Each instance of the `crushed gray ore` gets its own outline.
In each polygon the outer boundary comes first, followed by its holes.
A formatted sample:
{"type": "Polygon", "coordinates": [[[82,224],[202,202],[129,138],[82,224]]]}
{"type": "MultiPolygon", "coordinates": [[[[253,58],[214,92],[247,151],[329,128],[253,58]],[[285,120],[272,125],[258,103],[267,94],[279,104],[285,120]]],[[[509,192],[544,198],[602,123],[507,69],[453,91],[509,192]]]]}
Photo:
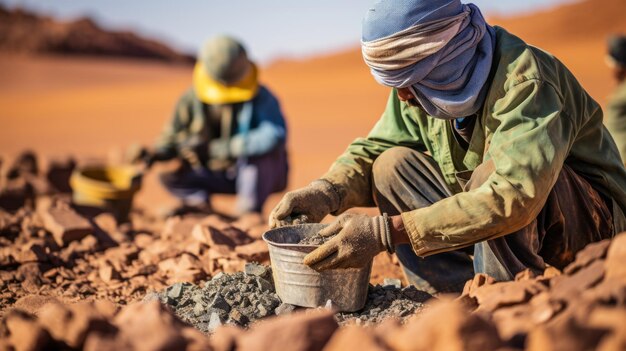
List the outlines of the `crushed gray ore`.
{"type": "Polygon", "coordinates": [[[400,288],[399,280],[389,279],[385,283],[389,282],[393,284],[378,285],[374,286],[370,285],[366,305],[362,310],[350,313],[336,313],[336,319],[340,325],[354,323],[360,325],[364,325],[377,324],[388,318],[395,318],[403,322],[414,314],[421,312],[426,301],[433,297],[424,291],[417,290],[414,286],[400,288]]]}
{"type": "Polygon", "coordinates": [[[332,238],[333,237],[323,237],[316,233],[316,234],[306,237],[299,241],[298,244],[303,245],[312,245],[319,246],[323,244],[332,238]]]}
{"type": "Polygon", "coordinates": [[[143,301],[157,299],[171,308],[178,317],[205,333],[209,333],[224,324],[229,324],[246,327],[253,321],[275,314],[275,309],[281,305],[281,301],[275,292],[271,276],[271,268],[256,264],[247,264],[244,272],[239,272],[232,274],[219,273],[201,287],[190,283],[177,283],[158,293],[152,293],[145,296],[143,301]]]}
{"type": "MultiPolygon", "coordinates": [[[[303,308],[281,302],[275,291],[270,267],[248,262],[243,272],[231,274],[219,273],[201,287],[190,283],[177,283],[160,292],[147,293],[143,301],[156,300],[171,308],[179,318],[207,334],[213,332],[217,327],[227,324],[246,327],[257,320],[274,315],[284,315],[303,308]]],[[[337,313],[336,318],[339,324],[376,324],[387,318],[399,318],[401,321],[422,310],[425,301],[433,296],[418,290],[412,286],[401,288],[399,279],[386,279],[383,285],[369,286],[368,299],[363,310],[351,313],[337,313]]]]}

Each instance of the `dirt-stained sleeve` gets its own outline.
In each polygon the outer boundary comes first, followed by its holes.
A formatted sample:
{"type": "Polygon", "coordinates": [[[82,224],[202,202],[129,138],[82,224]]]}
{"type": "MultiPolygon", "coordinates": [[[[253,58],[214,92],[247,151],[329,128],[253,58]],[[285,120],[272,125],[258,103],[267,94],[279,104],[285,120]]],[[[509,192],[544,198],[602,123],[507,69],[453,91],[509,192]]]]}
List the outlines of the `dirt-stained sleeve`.
{"type": "Polygon", "coordinates": [[[621,154],[622,162],[626,164],[626,83],[623,83],[623,85],[613,98],[607,108],[607,120],[606,125],[614,140],[621,154]]]}
{"type": "Polygon", "coordinates": [[[470,191],[457,194],[427,207],[402,214],[414,250],[420,257],[456,249],[511,233],[525,227],[537,216],[547,199],[548,194],[555,183],[574,139],[575,132],[574,123],[563,107],[561,97],[553,86],[538,80],[528,80],[511,88],[495,103],[487,128],[493,128],[493,134],[484,162],[493,162],[494,171],[482,185],[470,191]]]}
{"type": "Polygon", "coordinates": [[[164,127],[156,142],[155,149],[156,153],[161,155],[166,158],[173,157],[177,154],[178,134],[184,129],[191,119],[191,99],[190,97],[193,91],[189,90],[179,99],[174,109],[171,119],[164,127]]]}
{"type": "Polygon", "coordinates": [[[381,117],[366,138],[357,138],[335,162],[330,169],[322,178],[327,180],[334,184],[340,195],[341,201],[340,208],[332,214],[338,214],[352,207],[360,207],[373,206],[371,179],[372,166],[376,158],[386,150],[395,146],[406,146],[423,152],[424,148],[417,122],[408,115],[402,112],[401,103],[398,99],[394,88],[391,93],[385,110],[381,117]]]}

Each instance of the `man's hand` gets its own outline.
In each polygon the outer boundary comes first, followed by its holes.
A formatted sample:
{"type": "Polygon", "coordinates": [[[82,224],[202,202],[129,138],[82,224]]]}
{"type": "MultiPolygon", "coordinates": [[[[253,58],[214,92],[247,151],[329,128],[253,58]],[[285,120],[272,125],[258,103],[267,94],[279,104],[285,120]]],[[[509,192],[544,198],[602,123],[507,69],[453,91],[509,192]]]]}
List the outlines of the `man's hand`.
{"type": "Polygon", "coordinates": [[[230,148],[230,140],[226,139],[214,139],[209,144],[209,149],[210,155],[212,159],[222,160],[226,160],[231,157],[230,148]]]}
{"type": "Polygon", "coordinates": [[[345,214],[340,216],[326,228],[318,233],[324,237],[335,236],[304,258],[304,263],[314,269],[320,271],[329,269],[346,268],[362,268],[369,264],[377,254],[392,247],[390,230],[387,215],[372,217],[363,214],[345,214]]]}
{"type": "Polygon", "coordinates": [[[270,215],[269,222],[270,228],[283,227],[281,226],[308,223],[318,223],[327,215],[333,212],[339,208],[340,200],[339,195],[330,182],[323,180],[316,180],[306,187],[287,193],[273,210],[270,215]]]}

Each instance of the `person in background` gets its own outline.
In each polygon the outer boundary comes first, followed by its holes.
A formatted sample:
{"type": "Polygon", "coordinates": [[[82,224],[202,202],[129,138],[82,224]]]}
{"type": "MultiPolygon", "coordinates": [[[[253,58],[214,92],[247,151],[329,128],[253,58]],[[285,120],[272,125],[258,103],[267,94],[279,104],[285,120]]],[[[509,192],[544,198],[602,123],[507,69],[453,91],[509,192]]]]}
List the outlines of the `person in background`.
{"type": "Polygon", "coordinates": [[[172,119],[166,126],[154,150],[145,155],[144,160],[149,168],[155,162],[179,158],[182,162],[177,171],[160,174],[161,182],[170,192],[181,200],[181,207],[175,213],[211,211],[210,198],[212,194],[237,194],[236,213],[240,215],[251,213],[261,213],[266,200],[271,193],[281,191],[286,188],[288,171],[286,148],[287,127],[277,99],[265,86],[258,83],[258,68],[248,57],[245,49],[241,43],[229,36],[219,36],[207,41],[200,51],[193,73],[193,86],[178,100],[172,119]]]}
{"type": "Polygon", "coordinates": [[[616,146],[603,124],[603,111],[565,66],[553,56],[526,43],[503,28],[489,26],[477,6],[456,0],[385,0],[375,2],[364,19],[361,44],[364,59],[375,79],[390,89],[389,99],[382,115],[367,137],[356,139],[323,176],[306,187],[287,193],[269,216],[272,227],[304,222],[318,222],[329,214],[340,216],[319,234],[331,238],[304,258],[304,263],[317,270],[366,266],[380,251],[395,252],[410,283],[429,293],[460,292],[465,282],[477,273],[485,273],[500,281],[510,280],[526,268],[540,275],[549,264],[561,269],[573,261],[576,253],[590,243],[612,237],[625,228],[626,194],[626,172],[616,146]],[[373,217],[360,213],[341,214],[352,207],[377,206],[381,214],[373,217]]]}
{"type": "Polygon", "coordinates": [[[612,70],[613,75],[618,85],[610,100],[607,110],[607,116],[606,125],[616,142],[622,158],[622,162],[626,163],[626,36],[621,35],[610,38],[608,43],[609,49],[607,57],[607,61],[612,70]]]}

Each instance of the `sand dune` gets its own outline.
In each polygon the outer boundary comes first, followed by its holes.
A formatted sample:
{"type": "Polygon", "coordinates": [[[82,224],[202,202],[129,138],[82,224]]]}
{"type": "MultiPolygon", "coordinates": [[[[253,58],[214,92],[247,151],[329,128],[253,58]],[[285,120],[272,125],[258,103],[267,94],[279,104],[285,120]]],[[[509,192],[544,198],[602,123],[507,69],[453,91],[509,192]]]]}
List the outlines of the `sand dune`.
{"type": "MultiPolygon", "coordinates": [[[[176,99],[190,83],[191,69],[143,61],[90,58],[4,56],[0,57],[0,134],[0,153],[13,154],[25,148],[34,149],[44,154],[106,155],[110,150],[121,150],[132,143],[151,144],[170,114],[176,99]]],[[[280,97],[290,126],[289,146],[292,163],[291,188],[302,186],[323,173],[350,141],[367,133],[384,108],[389,90],[376,84],[361,59],[357,46],[351,50],[333,55],[305,60],[276,62],[264,70],[261,77],[280,97]]],[[[579,78],[582,83],[597,100],[604,103],[613,86],[608,69],[604,66],[605,36],[615,32],[626,32],[626,2],[622,0],[591,0],[538,14],[514,18],[492,18],[492,23],[501,25],[531,42],[557,55],[579,78]]],[[[162,193],[150,191],[146,196],[150,202],[163,199],[162,193]]]]}

